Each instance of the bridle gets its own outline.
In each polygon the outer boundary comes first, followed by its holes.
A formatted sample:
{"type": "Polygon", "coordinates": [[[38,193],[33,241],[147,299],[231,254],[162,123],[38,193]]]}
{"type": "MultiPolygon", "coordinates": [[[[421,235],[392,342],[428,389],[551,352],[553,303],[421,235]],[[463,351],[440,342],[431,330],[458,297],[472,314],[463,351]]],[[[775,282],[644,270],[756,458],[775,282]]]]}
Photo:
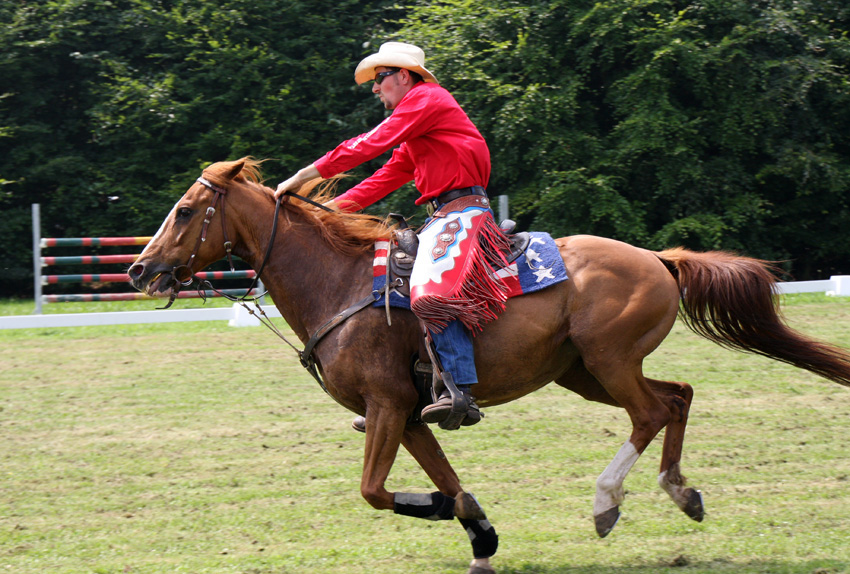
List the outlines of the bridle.
{"type": "MultiPolygon", "coordinates": [[[[227,235],[226,214],[226,203],[227,189],[216,185],[203,177],[198,177],[196,181],[214,193],[213,199],[206,210],[200,235],[196,241],[194,248],[186,263],[174,267],[170,273],[176,285],[173,289],[167,305],[161,309],[168,309],[177,297],[181,286],[185,287],[191,285],[196,278],[192,266],[201,246],[206,240],[207,233],[220,199],[221,223],[226,257],[231,271],[235,271],[232,256],[232,243],[227,235]]],[[[270,256],[276,235],[279,218],[279,213],[282,202],[282,196],[276,200],[271,236],[261,266],[257,271],[252,284],[241,298],[235,298],[215,289],[208,280],[199,281],[199,284],[205,285],[218,294],[234,301],[244,301],[257,285],[261,274],[270,256]]],[[[297,198],[312,205],[329,212],[333,210],[308,198],[296,194],[290,191],[285,191],[284,196],[297,198]]]]}
{"type": "MultiPolygon", "coordinates": [[[[269,318],[258,302],[266,293],[254,297],[250,296],[258,284],[261,275],[271,255],[278,227],[280,209],[284,199],[295,198],[328,212],[334,212],[331,208],[290,191],[285,191],[276,201],[271,234],[264,257],[251,285],[241,297],[235,297],[216,289],[207,279],[199,280],[199,293],[203,293],[202,288],[205,287],[231,301],[238,303],[274,333],[298,354],[301,364],[314,378],[325,392],[330,395],[326,385],[319,375],[313,353],[315,347],[322,338],[354,314],[368,307],[380,298],[382,291],[373,292],[365,298],[337,314],[320,327],[310,338],[303,351],[292,344],[269,318]],[[246,303],[250,300],[253,307],[246,303]]],[[[206,240],[207,231],[216,212],[216,205],[221,201],[220,207],[224,245],[231,271],[235,270],[232,259],[232,244],[227,235],[225,204],[227,190],[200,176],[196,181],[214,193],[213,199],[206,211],[201,233],[197,240],[192,253],[185,264],[174,267],[171,272],[175,285],[172,289],[168,304],[159,309],[168,309],[177,297],[181,286],[190,286],[196,278],[192,266],[200,247],[206,240]]]]}

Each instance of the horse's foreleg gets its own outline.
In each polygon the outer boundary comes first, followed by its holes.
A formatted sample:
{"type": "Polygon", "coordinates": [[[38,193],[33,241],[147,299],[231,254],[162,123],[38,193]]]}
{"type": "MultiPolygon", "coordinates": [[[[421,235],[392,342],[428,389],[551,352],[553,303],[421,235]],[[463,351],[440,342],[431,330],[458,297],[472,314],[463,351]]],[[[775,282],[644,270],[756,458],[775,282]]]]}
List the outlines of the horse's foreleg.
{"type": "Polygon", "coordinates": [[[428,425],[407,425],[402,440],[403,444],[423,469],[439,490],[430,494],[415,494],[395,493],[395,511],[398,514],[434,520],[457,518],[466,531],[471,543],[474,558],[467,574],[492,574],[494,570],[489,563],[489,558],[495,554],[498,546],[498,536],[475,498],[462,490],[458,477],[445,456],[428,425]]]}
{"type": "Polygon", "coordinates": [[[386,490],[385,483],[397,455],[406,421],[406,414],[401,411],[389,409],[368,410],[364,456],[364,463],[361,481],[361,493],[364,499],[374,508],[382,510],[391,510],[394,506],[394,494],[386,490]]]}
{"type": "Polygon", "coordinates": [[[681,474],[680,463],[689,410],[693,396],[693,388],[688,383],[659,381],[646,379],[655,394],[663,401],[670,411],[672,417],[666,428],[658,480],[659,484],[683,512],[696,521],[702,521],[704,517],[703,497],[699,491],[687,486],[686,478],[681,474]]]}

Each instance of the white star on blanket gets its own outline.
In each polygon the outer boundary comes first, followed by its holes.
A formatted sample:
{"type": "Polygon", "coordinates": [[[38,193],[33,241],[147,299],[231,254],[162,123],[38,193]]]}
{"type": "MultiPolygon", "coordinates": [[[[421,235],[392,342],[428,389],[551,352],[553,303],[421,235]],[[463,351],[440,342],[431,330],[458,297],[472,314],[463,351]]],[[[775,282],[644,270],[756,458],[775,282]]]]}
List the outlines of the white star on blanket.
{"type": "Polygon", "coordinates": [[[542,268],[532,272],[537,278],[537,282],[539,283],[545,279],[556,279],[552,272],[551,268],[542,268]]]}
{"type": "Polygon", "coordinates": [[[526,251],[526,257],[529,262],[529,266],[533,268],[532,262],[535,263],[542,263],[542,259],[539,253],[530,247],[530,245],[534,243],[534,240],[529,245],[526,251]]]}
{"type": "Polygon", "coordinates": [[[546,279],[555,279],[555,276],[552,272],[552,267],[535,266],[534,263],[543,264],[543,259],[538,252],[531,248],[531,246],[537,243],[545,245],[544,241],[536,237],[530,241],[529,246],[526,251],[526,258],[528,266],[536,277],[536,282],[539,283],[546,279]]]}

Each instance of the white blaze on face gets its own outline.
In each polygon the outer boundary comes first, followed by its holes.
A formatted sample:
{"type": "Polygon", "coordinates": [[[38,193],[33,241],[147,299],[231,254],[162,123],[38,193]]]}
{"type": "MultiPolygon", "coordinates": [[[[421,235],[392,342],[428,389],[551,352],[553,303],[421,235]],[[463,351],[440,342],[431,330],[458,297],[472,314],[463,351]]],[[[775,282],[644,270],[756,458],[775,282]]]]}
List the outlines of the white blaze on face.
{"type": "Polygon", "coordinates": [[[173,220],[173,217],[179,203],[179,200],[173,207],[168,216],[164,220],[161,226],[157,232],[143,250],[138,259],[140,260],[144,257],[148,250],[153,245],[157,242],[160,236],[164,233],[168,223],[173,220]]]}

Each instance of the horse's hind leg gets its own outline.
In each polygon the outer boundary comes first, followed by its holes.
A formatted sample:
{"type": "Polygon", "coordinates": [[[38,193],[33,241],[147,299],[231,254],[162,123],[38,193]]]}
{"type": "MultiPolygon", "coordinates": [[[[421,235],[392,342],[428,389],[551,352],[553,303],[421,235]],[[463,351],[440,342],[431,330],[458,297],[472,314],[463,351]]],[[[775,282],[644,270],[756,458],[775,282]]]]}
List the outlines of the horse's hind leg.
{"type": "Polygon", "coordinates": [[[632,432],[628,441],[623,445],[614,458],[598,478],[596,484],[597,488],[594,503],[594,515],[597,532],[600,537],[606,536],[616,524],[620,516],[619,507],[625,496],[623,484],[628,473],[649,444],[668,423],[671,417],[669,410],[652,391],[640,372],[639,366],[624,368],[613,361],[605,366],[596,365],[587,367],[602,384],[610,396],[627,411],[632,423],[632,432]]]}
{"type": "Polygon", "coordinates": [[[704,508],[701,492],[686,486],[686,478],[681,474],[680,465],[684,436],[693,395],[693,388],[688,383],[660,381],[647,379],[648,384],[670,411],[672,417],[666,428],[659,476],[658,480],[659,484],[685,514],[697,521],[702,521],[704,517],[704,508]]]}
{"type": "Polygon", "coordinates": [[[671,418],[669,409],[656,394],[641,373],[639,366],[629,369],[621,367],[617,361],[607,361],[588,366],[583,362],[577,363],[555,382],[579,394],[588,400],[625,408],[632,422],[633,430],[629,440],[621,448],[613,460],[597,479],[594,503],[594,518],[598,535],[603,538],[615,527],[620,515],[619,506],[625,498],[624,480],[644,450],[671,418]]]}

